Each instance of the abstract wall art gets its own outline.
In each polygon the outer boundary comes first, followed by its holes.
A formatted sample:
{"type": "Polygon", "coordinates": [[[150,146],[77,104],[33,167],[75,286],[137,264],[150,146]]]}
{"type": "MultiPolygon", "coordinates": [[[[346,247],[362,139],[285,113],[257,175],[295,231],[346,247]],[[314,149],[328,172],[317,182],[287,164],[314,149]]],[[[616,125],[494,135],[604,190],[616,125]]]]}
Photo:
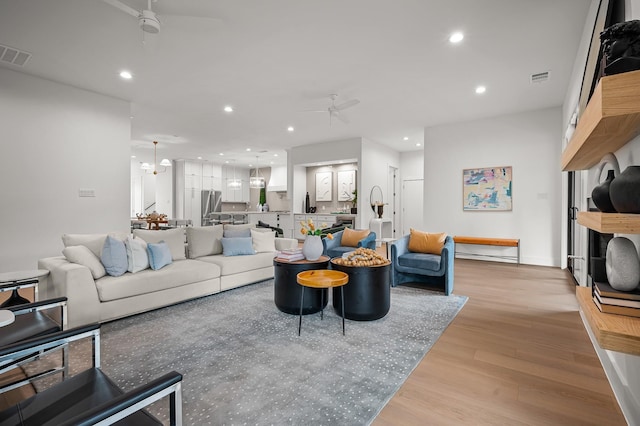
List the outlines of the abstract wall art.
{"type": "Polygon", "coordinates": [[[512,210],[512,166],[506,167],[498,167],[467,169],[463,169],[463,211],[508,211],[512,210]]]}

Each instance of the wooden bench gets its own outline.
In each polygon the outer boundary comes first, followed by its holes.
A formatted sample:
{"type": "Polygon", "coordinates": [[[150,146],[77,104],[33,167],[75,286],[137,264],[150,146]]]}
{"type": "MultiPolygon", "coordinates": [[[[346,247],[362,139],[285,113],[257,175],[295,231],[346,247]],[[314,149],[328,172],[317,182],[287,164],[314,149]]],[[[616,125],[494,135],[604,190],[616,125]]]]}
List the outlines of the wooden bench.
{"type": "Polygon", "coordinates": [[[481,237],[459,236],[454,236],[453,239],[455,243],[455,253],[459,253],[467,255],[477,256],[494,257],[516,260],[517,264],[520,264],[520,239],[490,238],[481,237]],[[496,246],[513,247],[517,248],[517,256],[503,255],[494,255],[470,253],[466,253],[458,252],[457,247],[458,244],[481,245],[496,246]]]}

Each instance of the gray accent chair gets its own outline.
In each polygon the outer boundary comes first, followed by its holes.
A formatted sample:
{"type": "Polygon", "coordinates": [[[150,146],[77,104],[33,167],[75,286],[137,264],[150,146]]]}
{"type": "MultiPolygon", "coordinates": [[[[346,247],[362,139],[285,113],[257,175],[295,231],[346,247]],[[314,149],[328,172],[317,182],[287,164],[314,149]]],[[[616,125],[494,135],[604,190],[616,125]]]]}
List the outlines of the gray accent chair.
{"type": "Polygon", "coordinates": [[[444,289],[445,294],[449,295],[453,292],[454,284],[454,242],[452,236],[447,236],[445,240],[444,246],[440,255],[410,252],[408,248],[409,238],[409,234],[391,244],[392,286],[396,286],[407,282],[422,283],[436,285],[444,289]]]}

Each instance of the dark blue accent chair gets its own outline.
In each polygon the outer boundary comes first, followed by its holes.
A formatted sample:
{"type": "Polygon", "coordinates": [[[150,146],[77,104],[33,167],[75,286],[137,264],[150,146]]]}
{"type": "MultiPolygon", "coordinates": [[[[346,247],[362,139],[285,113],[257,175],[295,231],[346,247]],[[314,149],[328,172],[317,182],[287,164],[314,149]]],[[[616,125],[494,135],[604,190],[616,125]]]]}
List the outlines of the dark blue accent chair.
{"type": "Polygon", "coordinates": [[[450,295],[453,291],[454,283],[454,242],[451,236],[446,237],[444,246],[440,255],[410,252],[408,248],[409,238],[409,234],[391,244],[391,264],[392,286],[410,282],[423,283],[439,285],[443,288],[446,295],[450,295]]]}
{"type": "MultiPolygon", "coordinates": [[[[342,236],[344,231],[340,231],[333,234],[332,240],[325,237],[322,239],[323,247],[323,255],[328,256],[331,258],[337,257],[341,257],[344,253],[356,250],[356,247],[342,246],[341,244],[342,236]]],[[[376,250],[376,232],[370,232],[368,236],[359,241],[357,248],[362,247],[376,250]]]]}

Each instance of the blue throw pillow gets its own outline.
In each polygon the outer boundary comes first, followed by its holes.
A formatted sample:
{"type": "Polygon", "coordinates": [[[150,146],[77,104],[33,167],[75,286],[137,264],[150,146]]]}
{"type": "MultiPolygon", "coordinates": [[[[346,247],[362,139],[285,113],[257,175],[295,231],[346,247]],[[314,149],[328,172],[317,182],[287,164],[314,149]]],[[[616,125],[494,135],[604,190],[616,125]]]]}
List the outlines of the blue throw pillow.
{"type": "Polygon", "coordinates": [[[154,244],[152,243],[147,244],[147,251],[149,258],[149,262],[151,269],[155,270],[159,270],[163,267],[172,263],[172,259],[171,252],[169,246],[163,241],[154,244]]]}
{"type": "Polygon", "coordinates": [[[251,237],[250,229],[249,228],[243,229],[236,229],[230,228],[232,229],[224,229],[223,233],[223,237],[228,238],[242,238],[251,237]]]}
{"type": "Polygon", "coordinates": [[[101,257],[101,261],[107,273],[112,276],[119,276],[124,274],[128,269],[128,263],[126,250],[124,242],[111,236],[107,236],[102,249],[101,257]]]}
{"type": "Polygon", "coordinates": [[[253,248],[252,241],[252,237],[244,238],[224,238],[224,236],[221,240],[223,248],[223,255],[226,256],[249,255],[255,254],[255,250],[253,248]]]}

